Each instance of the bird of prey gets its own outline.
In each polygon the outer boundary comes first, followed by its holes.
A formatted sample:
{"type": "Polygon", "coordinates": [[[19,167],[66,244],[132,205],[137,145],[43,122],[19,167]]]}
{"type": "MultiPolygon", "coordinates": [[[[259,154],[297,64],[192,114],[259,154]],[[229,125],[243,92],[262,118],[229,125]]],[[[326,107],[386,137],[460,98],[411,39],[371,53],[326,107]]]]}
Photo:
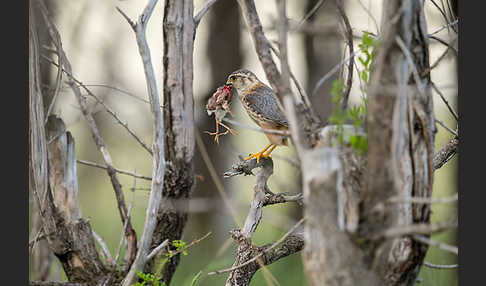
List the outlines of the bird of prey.
{"type": "MultiPolygon", "coordinates": [[[[240,101],[250,117],[257,125],[264,129],[285,131],[289,129],[289,125],[284,113],[279,106],[275,92],[256,77],[254,73],[246,69],[240,69],[231,73],[228,77],[226,84],[230,86],[237,91],[240,101]]],[[[277,145],[288,145],[288,137],[283,135],[266,132],[265,133],[270,143],[258,153],[251,154],[244,160],[248,160],[256,157],[258,163],[261,156],[267,158],[277,145]]]]}

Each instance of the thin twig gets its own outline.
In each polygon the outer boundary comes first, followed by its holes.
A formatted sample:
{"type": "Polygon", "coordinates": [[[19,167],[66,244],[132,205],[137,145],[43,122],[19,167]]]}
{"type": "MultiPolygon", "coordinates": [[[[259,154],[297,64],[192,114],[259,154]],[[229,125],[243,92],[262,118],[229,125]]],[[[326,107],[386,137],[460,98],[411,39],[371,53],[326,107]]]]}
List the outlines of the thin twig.
{"type": "Polygon", "coordinates": [[[190,248],[196,244],[197,244],[201,241],[205,239],[210,235],[213,233],[211,232],[209,232],[202,237],[198,239],[193,240],[192,242],[179,250],[172,253],[172,257],[173,256],[177,255],[186,250],[190,248]]]}
{"type": "Polygon", "coordinates": [[[225,122],[241,127],[251,130],[263,133],[275,134],[280,135],[286,136],[290,136],[290,132],[289,131],[281,130],[266,129],[264,128],[256,127],[244,124],[239,122],[225,117],[225,118],[221,119],[225,122]]]}
{"type": "Polygon", "coordinates": [[[440,8],[438,4],[436,4],[434,0],[430,0],[430,3],[431,1],[436,8],[437,8],[444,18],[446,22],[449,21],[449,20],[445,12],[440,8]]]}
{"type": "Polygon", "coordinates": [[[56,50],[58,58],[58,69],[56,78],[56,82],[53,99],[52,100],[48,108],[47,112],[45,116],[45,123],[43,124],[47,124],[48,119],[53,107],[60,92],[61,85],[62,81],[62,73],[63,59],[61,55],[60,57],[60,51],[56,44],[56,50]]]}
{"type": "MultiPolygon", "coordinates": [[[[118,261],[120,256],[121,250],[122,247],[124,242],[124,238],[125,238],[123,234],[126,232],[127,222],[125,222],[121,235],[121,236],[115,259],[115,265],[118,265],[118,261]]],[[[131,189],[131,197],[128,212],[128,218],[132,217],[131,216],[131,212],[133,207],[135,188],[136,190],[136,176],[134,176],[134,179],[133,186],[131,189]]],[[[136,174],[136,169],[135,172],[136,174]]]]}
{"type": "MultiPolygon", "coordinates": [[[[151,177],[140,175],[137,174],[132,172],[120,169],[114,167],[114,170],[119,173],[122,174],[132,176],[136,178],[138,178],[151,181],[152,179],[151,177]]],[[[92,162],[78,159],[77,162],[78,163],[85,165],[94,167],[107,170],[107,167],[103,165],[101,165],[97,163],[92,162]]]]}
{"type": "Polygon", "coordinates": [[[29,250],[32,252],[35,247],[36,243],[41,240],[46,238],[47,237],[43,232],[43,228],[41,227],[35,236],[29,243],[29,250]]]}
{"type": "Polygon", "coordinates": [[[433,39],[444,45],[449,49],[453,51],[456,55],[457,57],[458,53],[457,49],[452,46],[452,42],[453,43],[457,40],[457,36],[456,35],[452,41],[451,39],[451,44],[450,44],[438,37],[432,36],[428,37],[431,39],[433,39]]]}
{"type": "Polygon", "coordinates": [[[349,52],[351,56],[350,58],[351,64],[348,64],[348,73],[347,78],[346,89],[344,92],[343,103],[342,101],[343,106],[343,110],[346,110],[348,105],[348,100],[352,85],[353,73],[353,55],[354,53],[352,28],[349,21],[344,9],[342,0],[335,0],[338,11],[340,14],[344,23],[346,30],[345,36],[347,44],[349,48],[349,52]]]}
{"type": "Polygon", "coordinates": [[[440,265],[434,264],[424,261],[423,265],[430,268],[439,269],[454,269],[458,268],[459,265],[458,264],[446,265],[440,265]]]}
{"type": "Polygon", "coordinates": [[[406,58],[409,65],[412,70],[412,73],[417,86],[418,92],[423,93],[425,89],[424,85],[420,79],[420,77],[416,66],[414,62],[411,54],[409,50],[406,46],[406,45],[401,38],[397,35],[395,38],[398,45],[401,49],[406,58]]]}
{"type": "MultiPolygon", "coordinates": [[[[305,90],[297,79],[292,71],[289,66],[289,71],[290,77],[295,85],[305,104],[310,111],[313,112],[312,106],[309,98],[305,90]]],[[[278,57],[280,57],[280,54],[274,46],[270,43],[269,44],[270,48],[273,53],[278,57]]]]}
{"type": "Polygon", "coordinates": [[[400,237],[400,236],[420,234],[432,234],[441,232],[452,228],[456,228],[458,224],[457,225],[457,220],[447,220],[437,223],[433,224],[427,223],[419,223],[401,226],[394,227],[387,229],[381,233],[375,236],[375,239],[388,238],[400,237]]]}
{"type": "Polygon", "coordinates": [[[208,0],[196,15],[194,18],[194,29],[198,29],[197,28],[202,18],[209,10],[212,6],[212,5],[216,3],[217,0],[208,0]]]}
{"type": "Polygon", "coordinates": [[[123,286],[127,286],[131,285],[136,276],[137,271],[141,271],[148,260],[147,257],[152,240],[152,236],[154,232],[157,221],[157,215],[162,199],[164,175],[166,164],[165,159],[164,132],[164,122],[159,101],[159,96],[157,88],[155,75],[152,63],[150,49],[146,37],[147,24],[158,1],[156,0],[149,0],[142,13],[138,18],[137,23],[133,23],[123,11],[117,7],[117,9],[127,21],[135,33],[139,52],[143,65],[152,116],[153,134],[153,166],[151,188],[143,230],[138,251],[134,260],[129,269],[129,270],[122,283],[123,286]]]}
{"type": "Polygon", "coordinates": [[[449,27],[457,24],[459,20],[460,19],[456,19],[456,20],[441,27],[437,30],[433,32],[428,35],[429,37],[436,34],[445,29],[449,27]]]}
{"type": "Polygon", "coordinates": [[[414,235],[413,238],[418,241],[432,246],[437,246],[439,249],[450,252],[454,254],[458,255],[458,247],[450,245],[430,239],[430,238],[420,235],[414,235]]]}
{"type": "Polygon", "coordinates": [[[376,19],[368,8],[363,4],[361,0],[358,0],[358,2],[363,9],[373,21],[376,29],[376,34],[374,35],[378,35],[380,32],[379,26],[376,19]]]}
{"type": "Polygon", "coordinates": [[[338,71],[339,71],[340,67],[349,61],[355,56],[359,56],[362,52],[363,51],[359,50],[353,53],[352,53],[346,58],[337,64],[318,81],[315,85],[313,90],[311,94],[311,96],[315,96],[319,88],[333,75],[338,71]]]}
{"type": "Polygon", "coordinates": [[[195,132],[196,144],[201,154],[203,161],[207,168],[219,194],[223,200],[224,203],[227,207],[230,212],[234,222],[239,227],[241,226],[241,222],[235,209],[231,204],[230,200],[224,189],[223,185],[216,171],[212,162],[202,139],[197,128],[196,128],[195,132]]]}
{"type": "Polygon", "coordinates": [[[449,132],[456,137],[458,137],[458,133],[455,131],[446,126],[443,122],[436,118],[435,117],[435,122],[436,122],[449,132]]]}
{"type": "Polygon", "coordinates": [[[274,248],[282,242],[300,226],[305,220],[305,218],[301,218],[293,227],[278,240],[274,243],[268,248],[267,248],[256,256],[242,264],[229,268],[216,271],[208,273],[208,275],[214,275],[229,272],[247,265],[261,257],[262,255],[274,248]]]}
{"type": "MultiPolygon", "coordinates": [[[[101,87],[105,88],[112,89],[121,93],[129,96],[132,97],[137,100],[145,103],[150,104],[150,102],[149,101],[138,96],[134,94],[120,88],[113,86],[105,84],[84,84],[85,87],[101,87]]],[[[164,105],[161,105],[161,109],[163,106],[164,105]]]]}
{"type": "Polygon", "coordinates": [[[101,247],[102,251],[104,254],[108,263],[112,266],[115,266],[113,258],[105,242],[102,237],[97,234],[93,229],[92,231],[93,235],[101,247]]]}
{"type": "Polygon", "coordinates": [[[433,82],[430,82],[430,83],[432,87],[439,95],[444,103],[445,103],[447,107],[450,112],[454,117],[456,121],[458,121],[458,117],[457,113],[453,110],[449,103],[445,98],[442,93],[438,88],[433,82]]]}
{"type": "MultiPolygon", "coordinates": [[[[115,118],[116,121],[128,131],[131,136],[135,138],[136,141],[140,143],[144,149],[152,155],[153,155],[153,151],[145,143],[141,140],[139,136],[136,135],[134,131],[133,131],[128,127],[128,123],[124,122],[109,106],[104,103],[104,101],[97,96],[80,81],[75,78],[71,73],[64,70],[63,70],[69,77],[81,87],[92,97],[105,108],[106,111],[115,118]]],[[[50,59],[46,58],[47,61],[57,66],[54,62],[50,61],[50,59]]]]}
{"type": "Polygon", "coordinates": [[[167,239],[165,239],[162,243],[151,251],[149,255],[147,255],[147,260],[153,259],[152,258],[156,255],[165,247],[169,244],[169,240],[167,239]]]}
{"type": "Polygon", "coordinates": [[[442,204],[456,202],[458,199],[458,193],[457,193],[453,195],[454,196],[439,198],[415,197],[408,197],[396,196],[389,199],[388,202],[393,203],[404,203],[425,204],[442,204]]]}
{"type": "Polygon", "coordinates": [[[303,17],[299,23],[299,27],[305,23],[303,22],[305,22],[314,15],[323,4],[325,4],[325,1],[328,1],[326,0],[319,0],[309,12],[303,17]]]}

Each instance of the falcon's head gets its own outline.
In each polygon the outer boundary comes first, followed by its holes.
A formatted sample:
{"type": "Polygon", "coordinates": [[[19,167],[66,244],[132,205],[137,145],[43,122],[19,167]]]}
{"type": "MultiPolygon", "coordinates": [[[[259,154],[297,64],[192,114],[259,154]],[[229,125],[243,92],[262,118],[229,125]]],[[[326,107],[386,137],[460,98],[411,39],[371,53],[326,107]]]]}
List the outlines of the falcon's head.
{"type": "Polygon", "coordinates": [[[250,71],[246,69],[240,69],[231,73],[228,77],[226,84],[235,88],[239,92],[241,92],[248,89],[252,87],[256,84],[260,83],[259,79],[255,76],[255,74],[250,71]]]}

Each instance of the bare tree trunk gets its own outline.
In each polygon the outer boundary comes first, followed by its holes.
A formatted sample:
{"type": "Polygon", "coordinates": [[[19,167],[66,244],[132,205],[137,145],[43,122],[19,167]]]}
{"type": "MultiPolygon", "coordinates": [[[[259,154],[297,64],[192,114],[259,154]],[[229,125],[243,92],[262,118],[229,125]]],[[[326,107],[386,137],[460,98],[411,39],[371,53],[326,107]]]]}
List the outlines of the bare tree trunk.
{"type": "MultiPolygon", "coordinates": [[[[166,239],[173,240],[181,239],[187,219],[187,200],[191,194],[194,182],[194,168],[193,163],[195,140],[194,134],[193,73],[193,50],[195,27],[193,16],[193,1],[187,0],[182,1],[170,0],[164,2],[163,37],[163,87],[165,142],[166,171],[164,176],[163,199],[157,215],[157,222],[150,249],[154,249],[166,239]],[[178,199],[182,202],[182,208],[175,206],[178,199]]],[[[180,255],[176,255],[167,261],[162,272],[162,280],[169,284],[176,270],[180,259],[180,255]]],[[[155,272],[153,259],[146,264],[145,272],[155,272]]]]}
{"type": "Polygon", "coordinates": [[[368,143],[367,166],[365,175],[366,187],[362,190],[360,218],[357,235],[345,234],[340,211],[345,206],[339,200],[342,172],[339,166],[328,168],[339,164],[338,156],[331,151],[313,151],[303,156],[305,209],[309,222],[306,226],[305,266],[312,285],[322,285],[322,280],[327,285],[414,285],[428,245],[419,243],[406,233],[402,236],[390,238],[383,234],[392,228],[401,227],[429,221],[429,205],[394,204],[386,203],[392,196],[431,197],[433,177],[434,116],[428,76],[419,77],[428,67],[428,41],[422,4],[420,0],[384,1],[382,32],[376,61],[372,72],[368,103],[368,143]],[[319,168],[322,161],[326,161],[331,165],[319,168]],[[362,242],[355,244],[356,239],[362,242]]]}
{"type": "MultiPolygon", "coordinates": [[[[390,228],[420,222],[429,222],[430,210],[429,205],[382,205],[392,196],[432,197],[434,138],[435,133],[433,104],[429,86],[430,78],[428,73],[424,73],[429,67],[428,37],[423,9],[423,2],[416,0],[384,2],[383,13],[382,35],[375,65],[371,78],[368,112],[368,133],[369,139],[367,185],[363,205],[363,214],[365,219],[361,232],[369,237],[390,228]]],[[[416,242],[409,237],[405,237],[373,243],[373,267],[388,285],[414,283],[427,249],[427,245],[416,242]],[[395,253],[391,261],[389,257],[389,253],[395,253]]]]}
{"type": "MultiPolygon", "coordinates": [[[[39,281],[47,280],[49,275],[53,259],[53,256],[46,241],[42,240],[35,243],[35,247],[33,250],[32,262],[33,266],[33,279],[39,281]]],[[[52,69],[50,64],[45,61],[40,61],[39,64],[41,88],[43,96],[44,113],[46,113],[53,98],[54,91],[44,88],[51,86],[51,73],[52,69]]],[[[42,15],[40,14],[38,9],[32,9],[32,13],[30,21],[33,21],[37,36],[38,36],[39,46],[50,46],[51,43],[47,29],[42,23],[42,15]]],[[[42,221],[39,215],[39,211],[33,199],[32,207],[30,212],[32,220],[31,239],[35,239],[35,237],[42,229],[42,221]]],[[[55,1],[49,1],[45,1],[47,6],[55,9],[55,1]]],[[[29,7],[33,4],[29,1],[29,7]]]]}
{"type": "Polygon", "coordinates": [[[77,181],[76,162],[74,150],[74,142],[69,132],[65,132],[65,127],[60,119],[51,118],[47,125],[48,132],[45,131],[44,107],[40,85],[39,62],[39,44],[36,32],[31,21],[29,37],[29,81],[30,87],[29,102],[29,148],[29,185],[38,208],[43,225],[43,231],[50,248],[60,261],[69,280],[76,282],[94,283],[94,281],[101,281],[108,272],[99,259],[94,243],[92,232],[89,223],[82,219],[80,213],[77,202],[77,181]],[[52,140],[51,144],[47,145],[47,139],[52,140]]]}

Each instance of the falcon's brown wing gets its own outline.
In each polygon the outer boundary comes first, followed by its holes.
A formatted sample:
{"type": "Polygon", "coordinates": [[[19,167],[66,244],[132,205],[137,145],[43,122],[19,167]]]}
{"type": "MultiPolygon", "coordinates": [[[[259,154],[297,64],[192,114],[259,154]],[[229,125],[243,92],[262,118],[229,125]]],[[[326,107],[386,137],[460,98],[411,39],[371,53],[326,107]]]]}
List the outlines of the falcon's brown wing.
{"type": "Polygon", "coordinates": [[[243,97],[247,103],[252,112],[257,114],[257,116],[262,117],[267,121],[270,121],[276,124],[288,127],[288,122],[283,111],[279,108],[277,100],[276,95],[272,89],[262,84],[254,89],[243,97]]]}

